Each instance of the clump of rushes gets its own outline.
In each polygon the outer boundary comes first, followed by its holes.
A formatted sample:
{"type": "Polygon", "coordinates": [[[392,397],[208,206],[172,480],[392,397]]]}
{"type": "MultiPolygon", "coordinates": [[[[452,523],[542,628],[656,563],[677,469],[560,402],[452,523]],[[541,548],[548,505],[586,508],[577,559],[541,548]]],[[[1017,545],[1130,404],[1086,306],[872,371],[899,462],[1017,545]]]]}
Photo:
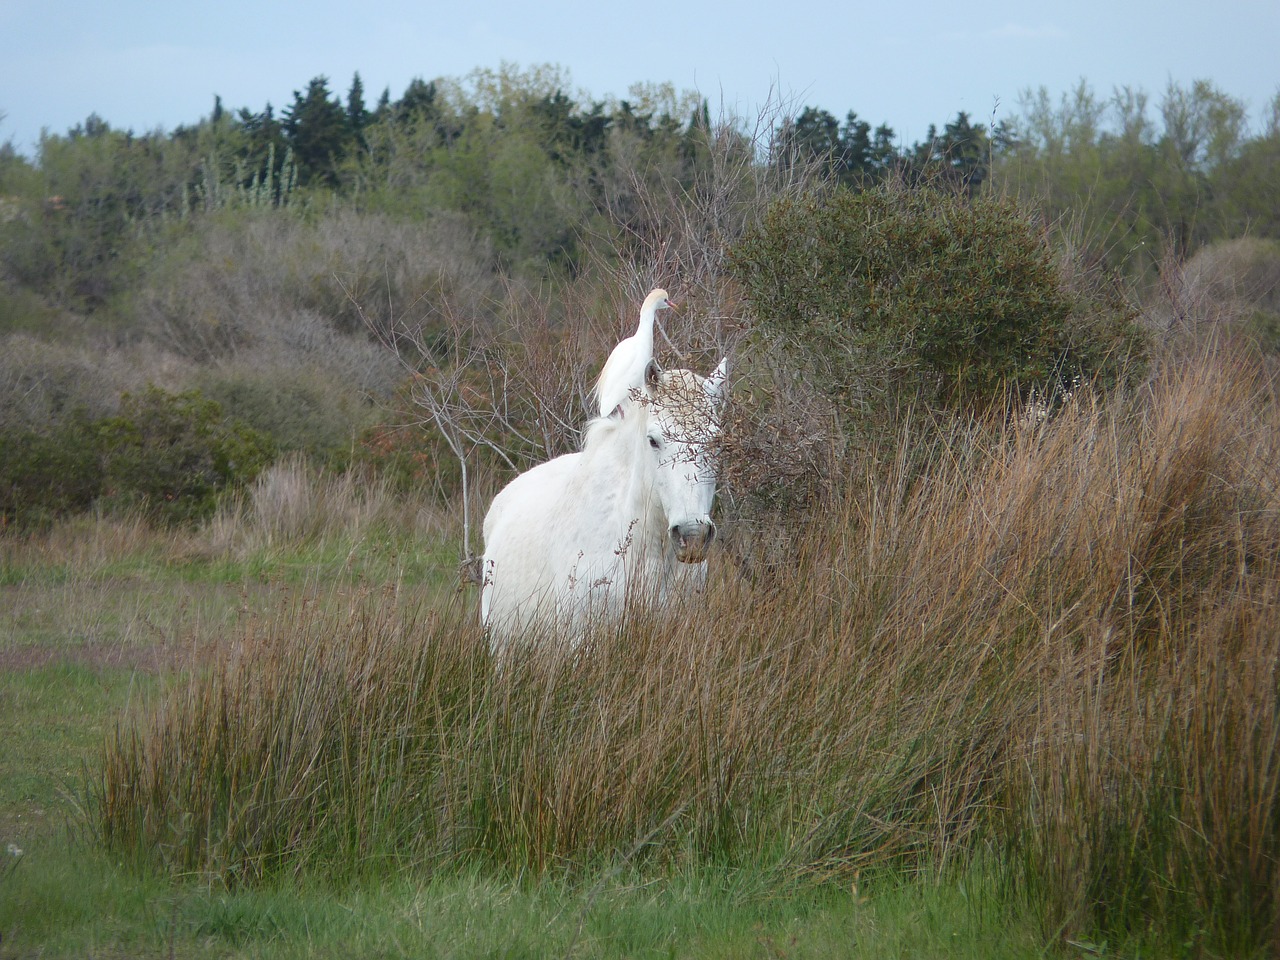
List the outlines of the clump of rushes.
{"type": "Polygon", "coordinates": [[[1083,386],[1051,419],[1021,418],[988,427],[908,424],[852,477],[824,523],[803,533],[789,564],[714,570],[709,589],[661,616],[640,610],[569,655],[528,651],[493,665],[469,605],[414,612],[389,588],[340,615],[305,608],[251,624],[151,716],[125,721],[108,743],[91,787],[93,823],[104,843],[123,854],[236,884],[299,873],[336,877],[395,867],[425,871],[485,867],[515,876],[582,871],[623,860],[646,865],[717,861],[847,882],[879,872],[936,874],[984,857],[1041,910],[1047,932],[1236,950],[1272,945],[1280,893],[1280,683],[1280,486],[1275,483],[1280,411],[1264,373],[1239,354],[1209,351],[1197,361],[1157,367],[1142,387],[1098,395],[1083,386]]]}

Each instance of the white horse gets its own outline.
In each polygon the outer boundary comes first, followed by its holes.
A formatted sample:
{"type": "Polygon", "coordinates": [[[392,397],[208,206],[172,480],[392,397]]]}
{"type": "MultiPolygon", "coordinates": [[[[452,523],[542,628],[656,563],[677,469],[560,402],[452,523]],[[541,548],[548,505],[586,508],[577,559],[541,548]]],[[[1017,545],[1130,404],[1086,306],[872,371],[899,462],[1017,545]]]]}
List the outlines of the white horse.
{"type": "MultiPolygon", "coordinates": [[[[523,627],[554,623],[575,631],[598,617],[617,617],[630,596],[662,601],[679,576],[680,564],[702,564],[716,532],[710,514],[715,494],[717,467],[713,444],[718,432],[727,365],[723,359],[711,377],[703,378],[687,370],[660,371],[653,361],[651,342],[641,365],[607,363],[597,390],[597,397],[626,397],[607,414],[588,423],[582,450],[542,463],[516,478],[497,495],[485,519],[480,614],[496,650],[518,636],[523,627]],[[610,371],[629,382],[604,382],[610,371]]],[[[615,347],[635,353],[634,336],[615,347]]]]}

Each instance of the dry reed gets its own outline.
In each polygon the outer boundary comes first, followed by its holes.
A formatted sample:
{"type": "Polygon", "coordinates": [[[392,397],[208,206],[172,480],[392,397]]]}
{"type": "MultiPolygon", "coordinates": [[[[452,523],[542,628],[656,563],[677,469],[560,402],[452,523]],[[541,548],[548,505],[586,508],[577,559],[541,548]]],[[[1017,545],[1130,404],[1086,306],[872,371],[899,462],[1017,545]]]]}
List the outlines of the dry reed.
{"type": "Polygon", "coordinates": [[[1217,349],[1195,361],[1156,369],[1144,386],[1102,398],[1083,388],[1048,421],[914,428],[853,472],[842,500],[798,540],[793,565],[748,580],[720,567],[705,593],[657,616],[639,609],[570,655],[525,651],[494,667],[469,607],[427,612],[401,610],[390,587],[341,615],[300,610],[253,624],[154,716],[125,723],[108,745],[92,789],[96,829],[112,848],[232,882],[317,869],[331,876],[395,865],[435,870],[479,862],[517,874],[567,870],[628,858],[659,862],[719,860],[848,879],[874,869],[934,873],[994,855],[1013,892],[1039,904],[1052,931],[1100,930],[1239,948],[1276,943],[1280,736],[1276,665],[1280,649],[1279,411],[1264,371],[1247,357],[1217,349]]]}

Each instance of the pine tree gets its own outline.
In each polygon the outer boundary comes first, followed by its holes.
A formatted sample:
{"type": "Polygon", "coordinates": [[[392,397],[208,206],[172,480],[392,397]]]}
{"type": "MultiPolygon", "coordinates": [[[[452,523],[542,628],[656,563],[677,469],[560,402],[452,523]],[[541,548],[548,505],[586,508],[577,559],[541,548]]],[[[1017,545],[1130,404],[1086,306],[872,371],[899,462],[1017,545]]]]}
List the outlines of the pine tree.
{"type": "Polygon", "coordinates": [[[359,138],[369,119],[369,115],[364,103],[363,85],[358,70],[354,75],[347,97],[346,113],[348,128],[355,137],[359,138]]]}
{"type": "Polygon", "coordinates": [[[310,81],[306,94],[294,91],[294,102],[285,112],[283,128],[299,167],[300,180],[304,184],[318,182],[336,184],[338,163],[345,157],[351,142],[346,113],[341,104],[330,97],[327,77],[319,76],[310,81]]]}
{"type": "Polygon", "coordinates": [[[854,111],[850,110],[841,129],[839,139],[839,174],[842,181],[851,185],[861,185],[870,179],[873,174],[871,132],[870,124],[866,121],[859,119],[854,111]]]}
{"type": "Polygon", "coordinates": [[[989,175],[990,141],[985,126],[972,124],[967,113],[961,110],[953,121],[946,124],[939,146],[939,152],[953,179],[973,195],[989,175]]]}

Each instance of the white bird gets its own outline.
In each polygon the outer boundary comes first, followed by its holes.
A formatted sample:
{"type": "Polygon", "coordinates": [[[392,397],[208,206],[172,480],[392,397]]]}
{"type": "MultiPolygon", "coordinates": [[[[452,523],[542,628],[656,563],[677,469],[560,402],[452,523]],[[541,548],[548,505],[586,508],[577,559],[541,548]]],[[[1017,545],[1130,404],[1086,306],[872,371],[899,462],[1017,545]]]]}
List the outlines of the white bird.
{"type": "Polygon", "coordinates": [[[635,384],[644,382],[645,369],[653,358],[653,335],[657,310],[674,307],[665,290],[655,289],[649,293],[642,306],[637,333],[619,342],[603,366],[595,388],[600,417],[607,416],[629,399],[631,390],[635,384]]]}

